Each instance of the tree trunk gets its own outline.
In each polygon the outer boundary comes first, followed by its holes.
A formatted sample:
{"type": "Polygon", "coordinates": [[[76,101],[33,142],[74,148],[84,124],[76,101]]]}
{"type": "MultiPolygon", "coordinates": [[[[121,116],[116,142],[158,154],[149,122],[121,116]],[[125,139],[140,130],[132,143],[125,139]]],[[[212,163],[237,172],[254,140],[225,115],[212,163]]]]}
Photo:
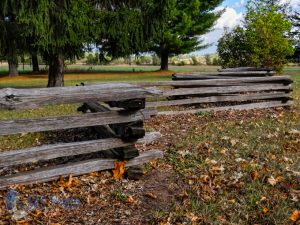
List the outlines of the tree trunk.
{"type": "Polygon", "coordinates": [[[49,56],[49,66],[48,79],[48,83],[47,87],[63,87],[64,85],[64,59],[63,55],[59,54],[57,55],[53,55],[49,56]]]}
{"type": "Polygon", "coordinates": [[[32,53],[32,72],[35,74],[39,73],[39,67],[37,53],[32,53]]]}
{"type": "Polygon", "coordinates": [[[168,63],[169,53],[167,51],[163,50],[162,49],[161,56],[161,66],[160,70],[168,70],[168,63]]]}
{"type": "Polygon", "coordinates": [[[8,59],[9,71],[9,76],[18,76],[18,72],[17,68],[18,66],[18,62],[17,57],[11,57],[8,59]]]}

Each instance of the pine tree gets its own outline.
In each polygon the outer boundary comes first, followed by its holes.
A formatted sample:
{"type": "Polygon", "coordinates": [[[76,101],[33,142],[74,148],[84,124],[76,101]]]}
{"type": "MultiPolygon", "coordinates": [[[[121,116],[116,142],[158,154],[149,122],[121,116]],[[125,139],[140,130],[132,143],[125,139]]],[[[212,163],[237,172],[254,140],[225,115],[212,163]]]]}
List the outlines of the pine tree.
{"type": "Polygon", "coordinates": [[[2,0],[0,3],[0,30],[1,28],[0,37],[0,55],[8,61],[9,69],[9,76],[18,76],[18,71],[17,69],[18,65],[18,55],[24,53],[26,47],[24,35],[25,30],[25,26],[19,23],[17,19],[19,5],[19,1],[9,0],[2,0]]]}
{"type": "Polygon", "coordinates": [[[203,45],[203,40],[198,37],[208,32],[209,32],[214,24],[221,14],[221,12],[214,11],[218,5],[223,1],[221,0],[204,1],[198,0],[171,0],[169,4],[169,9],[166,15],[167,18],[165,23],[161,27],[162,31],[159,37],[156,39],[154,44],[151,48],[157,55],[161,57],[161,70],[168,70],[168,60],[169,56],[177,54],[184,54],[207,47],[207,45],[203,45]]]}
{"type": "Polygon", "coordinates": [[[36,37],[33,46],[42,52],[49,65],[48,87],[60,86],[64,86],[64,59],[68,58],[71,59],[75,57],[81,53],[85,43],[89,41],[91,24],[93,18],[91,16],[95,7],[92,1],[80,0],[30,0],[26,1],[21,1],[21,6],[19,12],[19,19],[20,23],[27,25],[27,36],[32,37],[33,35],[36,37]]]}
{"type": "Polygon", "coordinates": [[[107,54],[113,57],[125,57],[131,54],[137,54],[148,50],[151,43],[158,35],[161,31],[161,27],[163,23],[168,10],[170,0],[141,0],[131,1],[109,0],[104,1],[99,1],[98,5],[97,16],[99,19],[95,25],[95,42],[97,47],[101,50],[102,54],[107,54]]]}

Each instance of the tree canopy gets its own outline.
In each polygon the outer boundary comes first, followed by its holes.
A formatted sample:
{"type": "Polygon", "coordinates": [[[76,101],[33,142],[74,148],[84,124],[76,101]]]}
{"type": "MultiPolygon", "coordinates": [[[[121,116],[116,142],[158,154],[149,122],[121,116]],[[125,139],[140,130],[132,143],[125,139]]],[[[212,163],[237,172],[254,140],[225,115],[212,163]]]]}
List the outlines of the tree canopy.
{"type": "Polygon", "coordinates": [[[0,2],[0,30],[1,28],[0,37],[0,54],[1,58],[7,59],[9,66],[9,73],[12,77],[18,75],[17,67],[18,63],[18,55],[19,55],[25,52],[27,47],[26,43],[26,39],[24,36],[26,29],[25,25],[18,22],[18,18],[19,1],[9,0],[4,0],[0,2]]]}
{"type": "Polygon", "coordinates": [[[219,11],[215,11],[216,7],[223,1],[221,0],[204,1],[198,0],[170,0],[169,7],[166,16],[167,18],[161,27],[162,31],[159,36],[155,40],[151,49],[161,57],[161,70],[168,70],[168,58],[170,55],[187,53],[207,47],[207,45],[203,45],[203,41],[200,36],[210,31],[215,22],[222,13],[219,11]]]}
{"type": "Polygon", "coordinates": [[[127,1],[119,1],[111,0],[109,1],[100,1],[97,6],[98,10],[96,12],[98,20],[96,22],[94,26],[95,40],[96,45],[100,51],[114,57],[127,56],[131,54],[136,54],[147,51],[151,42],[158,36],[161,31],[161,26],[166,17],[170,0],[149,0],[127,1]]]}
{"type": "Polygon", "coordinates": [[[236,28],[231,32],[225,33],[218,43],[218,52],[220,56],[222,65],[225,67],[240,66],[245,66],[268,67],[273,68],[278,71],[281,71],[286,61],[287,57],[293,54],[292,43],[288,36],[288,35],[291,30],[291,24],[279,7],[272,1],[259,0],[253,0],[248,2],[247,7],[247,12],[243,23],[243,27],[236,28]]]}

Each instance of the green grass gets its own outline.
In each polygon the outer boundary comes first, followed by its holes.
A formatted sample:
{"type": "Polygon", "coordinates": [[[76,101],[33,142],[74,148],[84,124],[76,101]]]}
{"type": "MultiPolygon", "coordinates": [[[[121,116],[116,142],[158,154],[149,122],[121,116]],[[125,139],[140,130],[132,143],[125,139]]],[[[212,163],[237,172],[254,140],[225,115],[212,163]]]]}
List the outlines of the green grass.
{"type": "Polygon", "coordinates": [[[176,176],[175,180],[182,180],[188,185],[180,190],[189,194],[184,201],[174,201],[174,206],[169,212],[159,212],[160,218],[152,218],[156,223],[164,221],[172,215],[171,222],[180,223],[188,212],[198,217],[205,224],[290,224],[289,217],[294,210],[299,207],[298,203],[293,201],[289,193],[291,189],[300,189],[299,179],[285,168],[296,171],[300,171],[300,147],[299,136],[289,133],[292,129],[300,130],[299,117],[299,108],[292,111],[285,111],[279,114],[267,113],[243,119],[234,116],[223,119],[218,119],[218,115],[199,115],[199,118],[190,117],[187,122],[185,118],[180,118],[180,124],[176,124],[176,118],[173,119],[174,125],[169,125],[168,132],[174,132],[178,134],[178,138],[174,138],[168,145],[165,155],[165,160],[160,167],[171,165],[175,172],[176,176]],[[273,186],[267,180],[271,177],[282,177],[282,181],[273,186]],[[254,171],[258,174],[256,178],[251,178],[254,171]],[[207,118],[207,122],[203,123],[202,118],[207,118]],[[207,183],[202,177],[207,176],[207,183]],[[185,134],[179,131],[186,129],[185,134]],[[264,213],[264,207],[269,211],[264,213]],[[222,167],[224,171],[217,171],[222,167]]]}
{"type": "MultiPolygon", "coordinates": [[[[158,118],[156,122],[146,122],[147,130],[160,131],[164,134],[174,136],[167,136],[166,141],[158,146],[164,151],[165,158],[158,162],[157,170],[161,173],[165,173],[165,168],[171,168],[175,176],[169,181],[168,186],[177,185],[179,180],[183,184],[172,202],[171,207],[157,210],[153,209],[151,221],[154,224],[166,224],[167,220],[171,224],[191,224],[191,214],[197,224],[292,224],[289,218],[292,212],[300,207],[299,202],[293,200],[292,190],[300,190],[299,178],[292,171],[300,171],[300,147],[299,134],[290,132],[300,130],[300,106],[299,102],[300,92],[300,82],[299,69],[289,68],[284,73],[291,75],[294,81],[293,88],[294,105],[292,110],[274,111],[236,112],[229,114],[200,113],[196,115],[158,118]],[[281,177],[281,181],[272,186],[268,180],[271,176],[275,178],[281,177]],[[177,194],[187,193],[183,198],[177,194]]],[[[0,111],[0,120],[7,120],[76,114],[78,105],[67,105],[49,106],[35,110],[0,111]]],[[[48,142],[46,134],[41,133],[34,133],[30,134],[20,134],[0,137],[0,151],[5,151],[44,144],[48,142]]],[[[109,81],[164,80],[170,79],[170,75],[149,76],[146,72],[143,77],[139,75],[110,76],[97,79],[90,79],[89,82],[109,81]]],[[[114,189],[110,191],[114,198],[125,204],[128,193],[120,189],[114,189]]],[[[18,86],[37,85],[42,83],[29,79],[29,81],[9,84],[18,86]]],[[[77,78],[68,80],[66,85],[73,85],[86,80],[77,78]]],[[[4,82],[3,86],[10,83],[4,82]]]]}
{"type": "MultiPolygon", "coordinates": [[[[151,66],[153,65],[145,66],[130,65],[126,66],[104,65],[67,65],[65,69],[67,73],[71,72],[71,73],[75,72],[100,73],[113,73],[117,72],[122,73],[127,72],[154,72],[159,70],[161,68],[158,66],[151,66]]],[[[201,71],[215,71],[217,67],[207,66],[174,66],[170,65],[170,70],[178,72],[181,71],[199,71],[199,67],[201,71]]],[[[18,71],[22,74],[27,74],[31,72],[32,71],[32,67],[28,65],[21,65],[18,67],[18,71]]],[[[0,74],[7,74],[8,72],[8,67],[4,65],[0,66],[0,74]]],[[[44,65],[40,65],[40,68],[43,72],[46,68],[44,65]]]]}

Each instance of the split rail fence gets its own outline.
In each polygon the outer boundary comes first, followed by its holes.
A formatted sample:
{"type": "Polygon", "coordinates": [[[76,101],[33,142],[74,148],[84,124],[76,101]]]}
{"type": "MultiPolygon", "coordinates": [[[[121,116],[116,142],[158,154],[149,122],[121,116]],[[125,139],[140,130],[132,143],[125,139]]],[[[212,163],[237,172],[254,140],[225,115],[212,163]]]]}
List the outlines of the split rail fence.
{"type": "Polygon", "coordinates": [[[202,73],[174,74],[172,77],[172,81],[150,82],[137,83],[139,86],[150,87],[154,86],[162,89],[162,94],[163,98],[153,98],[145,104],[149,108],[161,108],[158,114],[164,115],[168,115],[186,113],[194,113],[210,111],[235,110],[240,110],[259,109],[275,107],[288,107],[292,105],[292,100],[291,96],[292,88],[292,79],[288,76],[275,76],[273,71],[266,70],[254,71],[249,68],[244,68],[240,69],[225,69],[218,72],[209,73],[209,72],[202,73]],[[168,106],[196,106],[196,109],[185,109],[181,111],[169,111],[168,106]]]}
{"type": "Polygon", "coordinates": [[[68,143],[60,143],[10,151],[0,152],[0,168],[8,168],[31,163],[43,162],[64,157],[78,157],[79,161],[71,162],[64,164],[45,166],[25,172],[20,172],[10,175],[4,175],[0,176],[0,189],[17,184],[30,184],[54,180],[62,176],[76,175],[80,175],[96,171],[113,169],[114,165],[117,160],[127,160],[126,167],[132,167],[145,163],[163,156],[162,152],[158,150],[145,151],[140,153],[136,148],[134,144],[149,142],[159,137],[159,133],[145,133],[143,126],[143,121],[148,118],[157,114],[157,110],[145,108],[145,98],[157,95],[156,94],[144,88],[129,84],[117,83],[105,83],[96,85],[84,87],[85,86],[53,88],[13,89],[0,89],[0,109],[7,109],[11,110],[24,109],[32,109],[42,107],[47,105],[79,103],[85,103],[77,110],[83,112],[83,114],[32,119],[4,120],[0,121],[0,136],[34,132],[55,131],[63,132],[67,129],[89,127],[99,134],[99,139],[87,141],[83,141],[68,143]],[[88,159],[80,160],[80,156],[103,152],[104,159],[91,155],[88,159]]]}

